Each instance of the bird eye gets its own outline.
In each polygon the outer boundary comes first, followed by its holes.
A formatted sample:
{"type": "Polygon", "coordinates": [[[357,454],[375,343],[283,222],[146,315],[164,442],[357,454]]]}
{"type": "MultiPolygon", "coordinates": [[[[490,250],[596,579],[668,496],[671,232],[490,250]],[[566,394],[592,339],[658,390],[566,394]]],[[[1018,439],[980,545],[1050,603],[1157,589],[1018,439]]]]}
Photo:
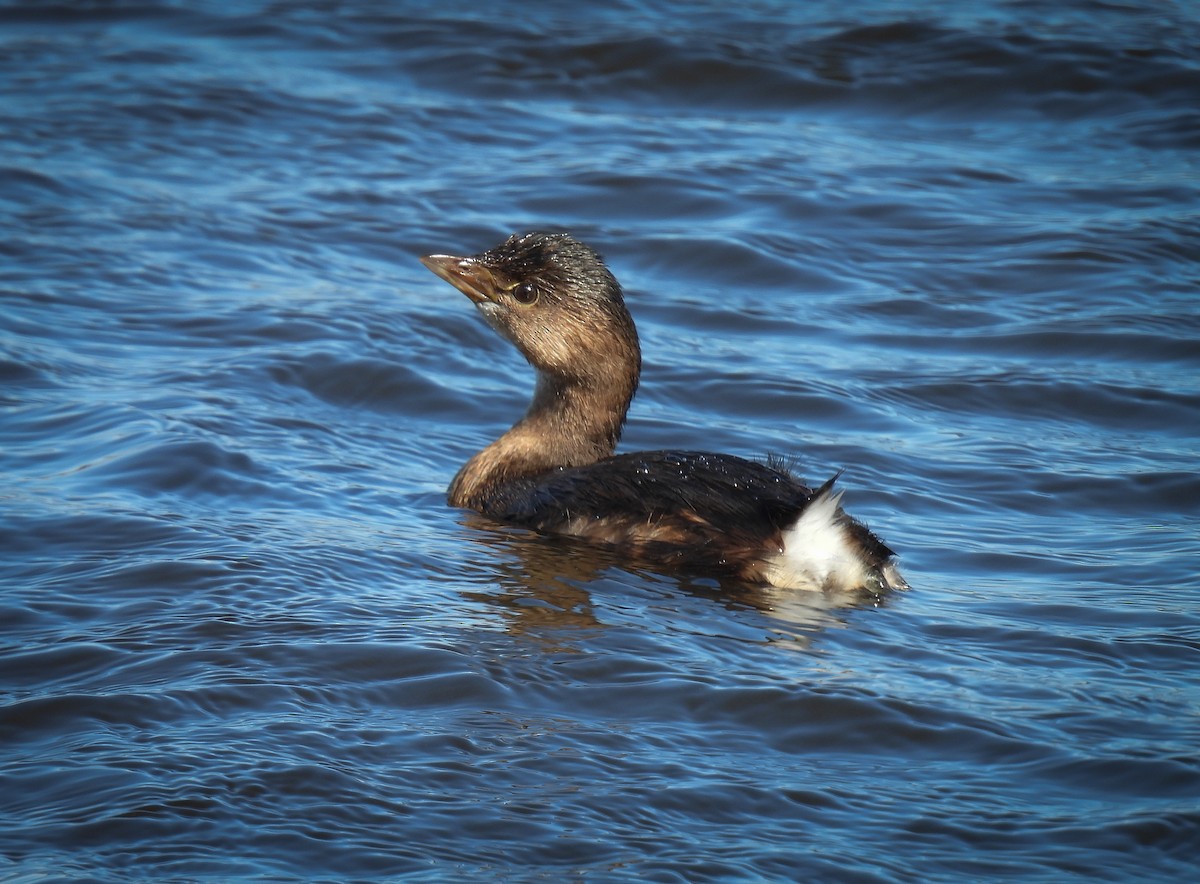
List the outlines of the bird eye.
{"type": "Polygon", "coordinates": [[[519,304],[528,305],[534,303],[537,299],[538,293],[533,284],[526,282],[515,286],[511,291],[512,296],[519,304]]]}

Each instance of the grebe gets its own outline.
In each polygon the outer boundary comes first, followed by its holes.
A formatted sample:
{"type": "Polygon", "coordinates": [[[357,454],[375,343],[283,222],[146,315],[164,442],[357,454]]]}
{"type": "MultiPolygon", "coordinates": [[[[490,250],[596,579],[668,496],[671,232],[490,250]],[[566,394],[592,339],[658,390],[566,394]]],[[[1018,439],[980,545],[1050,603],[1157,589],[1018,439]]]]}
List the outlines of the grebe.
{"type": "Polygon", "coordinates": [[[477,453],[460,469],[448,488],[449,505],[475,510],[492,519],[549,534],[570,535],[623,548],[643,560],[732,575],[743,580],[790,588],[838,591],[901,589],[907,586],[896,567],[894,553],[870,531],[843,511],[832,478],[814,491],[774,463],[764,464],[725,454],[670,450],[613,454],[640,377],[641,359],[637,332],[616,279],[596,252],[567,234],[533,232],[512,237],[476,256],[429,255],[421,263],[466,295],[495,330],[515,345],[538,374],[535,392],[527,413],[498,439],[477,453]]]}

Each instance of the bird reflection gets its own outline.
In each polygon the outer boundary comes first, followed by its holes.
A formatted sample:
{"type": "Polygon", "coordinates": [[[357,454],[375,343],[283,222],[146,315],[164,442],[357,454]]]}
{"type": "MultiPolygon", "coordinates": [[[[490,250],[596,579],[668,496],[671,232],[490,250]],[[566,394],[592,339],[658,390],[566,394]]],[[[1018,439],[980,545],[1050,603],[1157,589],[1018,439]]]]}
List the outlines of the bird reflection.
{"type": "Polygon", "coordinates": [[[475,514],[464,514],[462,521],[470,529],[469,540],[489,549],[499,591],[464,591],[465,598],[500,610],[508,632],[547,641],[557,649],[566,649],[567,636],[606,628],[594,605],[590,585],[602,580],[633,576],[663,586],[667,590],[710,601],[736,618],[737,612],[752,611],[769,619],[765,639],[786,638],[810,642],[813,632],[842,625],[849,609],[883,606],[886,597],[865,591],[835,592],[798,591],[684,573],[664,577],[661,569],[644,570],[617,551],[565,537],[546,536],[496,523],[475,514]]]}

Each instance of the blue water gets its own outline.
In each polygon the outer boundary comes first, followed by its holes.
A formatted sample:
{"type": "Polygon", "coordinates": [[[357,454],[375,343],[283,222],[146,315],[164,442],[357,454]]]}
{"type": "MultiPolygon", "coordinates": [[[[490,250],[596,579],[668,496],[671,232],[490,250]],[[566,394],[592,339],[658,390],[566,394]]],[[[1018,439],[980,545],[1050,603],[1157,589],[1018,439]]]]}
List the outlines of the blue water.
{"type": "Polygon", "coordinates": [[[1200,854],[1200,13],[1188,2],[978,2],[521,4],[502,13],[474,3],[0,4],[0,880],[855,880],[1192,880],[1200,854]],[[641,330],[646,366],[621,449],[672,447],[787,456],[813,482],[844,468],[845,505],[898,551],[912,590],[868,605],[687,577],[570,543],[547,541],[447,508],[443,490],[460,464],[522,413],[533,382],[524,362],[417,255],[480,250],[528,227],[571,230],[609,258],[641,330]]]}

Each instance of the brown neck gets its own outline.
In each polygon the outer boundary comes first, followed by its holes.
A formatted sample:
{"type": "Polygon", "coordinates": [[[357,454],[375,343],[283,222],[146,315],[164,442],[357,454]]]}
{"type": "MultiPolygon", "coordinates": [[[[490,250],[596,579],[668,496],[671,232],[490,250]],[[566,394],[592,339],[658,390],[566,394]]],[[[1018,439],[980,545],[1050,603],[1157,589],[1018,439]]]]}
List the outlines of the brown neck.
{"type": "Polygon", "coordinates": [[[542,474],[558,467],[583,466],[612,455],[620,435],[627,410],[637,386],[637,370],[632,375],[595,382],[584,379],[563,380],[540,373],[532,402],[525,416],[508,431],[469,460],[455,476],[448,493],[450,505],[481,510],[492,492],[505,483],[542,474]]]}

